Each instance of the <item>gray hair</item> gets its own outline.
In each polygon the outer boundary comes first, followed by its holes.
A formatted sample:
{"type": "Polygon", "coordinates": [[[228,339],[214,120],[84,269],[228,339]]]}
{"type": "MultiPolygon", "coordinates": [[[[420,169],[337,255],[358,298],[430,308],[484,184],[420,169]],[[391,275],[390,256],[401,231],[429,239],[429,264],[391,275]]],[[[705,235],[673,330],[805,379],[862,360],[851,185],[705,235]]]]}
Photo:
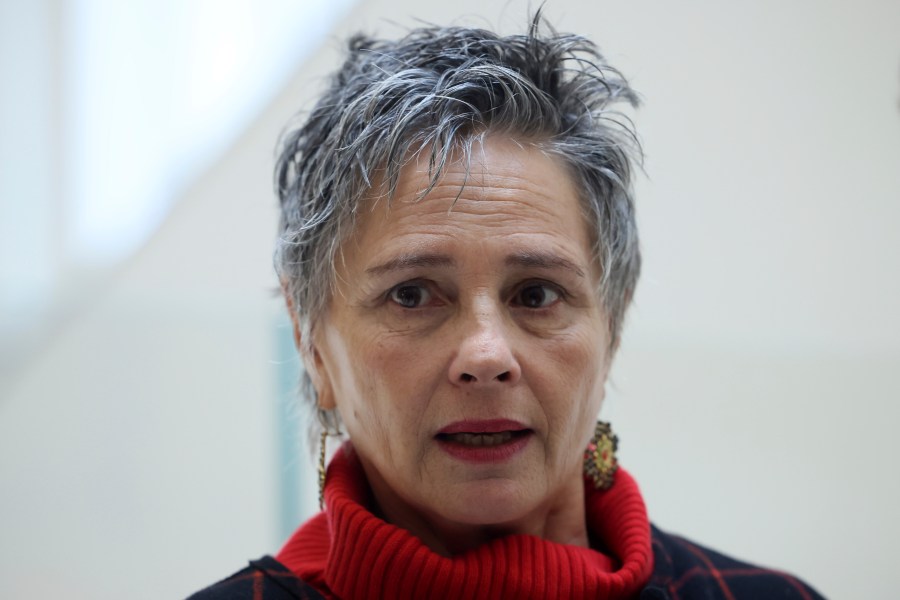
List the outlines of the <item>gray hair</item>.
{"type": "MultiPolygon", "coordinates": [[[[640,147],[629,119],[613,107],[622,100],[637,107],[638,97],[619,72],[607,64],[596,46],[584,37],[554,32],[537,13],[527,34],[502,37],[486,30],[458,27],[425,27],[412,30],[398,41],[378,40],[359,34],[349,40],[349,55],[303,124],[286,130],[282,137],[274,176],[282,210],[274,265],[300,325],[302,344],[310,350],[312,328],[329,304],[335,285],[334,260],[343,240],[352,233],[359,206],[373,191],[375,180],[386,183],[389,199],[394,195],[402,166],[416,152],[427,153],[432,187],[437,183],[452,152],[459,151],[468,165],[474,139],[489,133],[501,133],[532,144],[566,164],[580,193],[602,277],[597,291],[608,314],[611,347],[618,345],[624,315],[633,295],[641,264],[631,187],[632,161],[640,159],[640,147]]],[[[339,427],[338,415],[319,410],[321,425],[329,429],[339,427]]],[[[304,373],[301,392],[314,401],[316,396],[308,376],[304,373]]]]}

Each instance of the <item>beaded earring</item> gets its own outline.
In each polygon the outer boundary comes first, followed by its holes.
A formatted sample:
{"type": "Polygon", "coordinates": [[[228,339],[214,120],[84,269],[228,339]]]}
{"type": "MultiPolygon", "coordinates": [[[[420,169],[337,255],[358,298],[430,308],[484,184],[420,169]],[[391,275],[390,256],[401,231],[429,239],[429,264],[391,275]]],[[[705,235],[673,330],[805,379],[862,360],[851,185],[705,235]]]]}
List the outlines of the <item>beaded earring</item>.
{"type": "Polygon", "coordinates": [[[594,434],[589,443],[584,455],[584,473],[590,478],[597,489],[606,490],[614,484],[614,476],[618,468],[618,464],[615,453],[618,447],[618,437],[613,433],[609,422],[597,421],[594,434]]]}

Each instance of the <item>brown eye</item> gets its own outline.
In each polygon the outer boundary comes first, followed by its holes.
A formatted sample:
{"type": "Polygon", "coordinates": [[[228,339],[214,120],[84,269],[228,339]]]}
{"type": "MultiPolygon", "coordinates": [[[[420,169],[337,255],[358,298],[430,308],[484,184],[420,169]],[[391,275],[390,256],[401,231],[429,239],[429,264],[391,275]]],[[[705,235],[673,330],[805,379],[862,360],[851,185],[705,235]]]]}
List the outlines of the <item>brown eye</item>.
{"type": "Polygon", "coordinates": [[[546,307],[551,305],[560,299],[560,293],[551,286],[544,284],[533,284],[522,288],[518,293],[516,297],[516,304],[529,308],[537,309],[546,307]]]}
{"type": "Polygon", "coordinates": [[[424,286],[416,284],[402,284],[392,289],[389,296],[392,301],[404,308],[417,308],[427,303],[431,298],[431,294],[424,286]]]}

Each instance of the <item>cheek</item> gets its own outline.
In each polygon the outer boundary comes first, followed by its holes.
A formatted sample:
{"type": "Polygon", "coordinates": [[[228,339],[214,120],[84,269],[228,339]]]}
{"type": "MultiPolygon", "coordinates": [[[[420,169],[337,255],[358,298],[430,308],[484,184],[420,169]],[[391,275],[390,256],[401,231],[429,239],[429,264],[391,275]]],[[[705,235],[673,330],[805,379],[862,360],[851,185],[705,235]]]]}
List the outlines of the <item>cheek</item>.
{"type": "Polygon", "coordinates": [[[593,428],[593,423],[604,397],[604,389],[608,368],[605,341],[588,329],[573,332],[557,339],[550,345],[545,339],[544,363],[540,368],[546,375],[542,382],[546,397],[556,399],[551,406],[546,406],[547,417],[551,422],[551,432],[556,435],[560,446],[582,445],[588,439],[593,428]]]}
{"type": "Polygon", "coordinates": [[[590,328],[582,328],[573,330],[552,340],[543,340],[544,350],[541,354],[548,359],[549,368],[562,389],[570,390],[574,398],[587,398],[598,386],[602,388],[608,369],[608,358],[605,350],[607,341],[590,328]]]}
{"type": "Polygon", "coordinates": [[[345,365],[341,394],[345,397],[337,399],[343,416],[349,427],[352,418],[355,437],[367,437],[386,452],[393,443],[402,443],[401,438],[409,436],[410,432],[418,432],[428,403],[429,391],[433,389],[434,374],[429,375],[429,358],[433,356],[429,351],[397,336],[383,335],[368,337],[358,336],[348,341],[347,346],[354,349],[349,354],[351,364],[345,365]],[[348,410],[353,412],[348,415],[344,412],[348,410]]]}
{"type": "Polygon", "coordinates": [[[352,434],[364,428],[372,425],[372,418],[377,412],[372,402],[376,397],[374,384],[377,380],[371,369],[371,359],[373,342],[360,335],[353,335],[337,328],[327,330],[323,354],[327,356],[328,372],[331,378],[336,403],[342,419],[352,434]]]}
{"type": "Polygon", "coordinates": [[[374,391],[396,421],[395,427],[401,427],[400,423],[410,431],[419,431],[437,388],[445,378],[440,351],[442,345],[430,339],[417,340],[404,336],[389,335],[384,336],[374,348],[370,359],[368,375],[377,387],[374,391]]]}

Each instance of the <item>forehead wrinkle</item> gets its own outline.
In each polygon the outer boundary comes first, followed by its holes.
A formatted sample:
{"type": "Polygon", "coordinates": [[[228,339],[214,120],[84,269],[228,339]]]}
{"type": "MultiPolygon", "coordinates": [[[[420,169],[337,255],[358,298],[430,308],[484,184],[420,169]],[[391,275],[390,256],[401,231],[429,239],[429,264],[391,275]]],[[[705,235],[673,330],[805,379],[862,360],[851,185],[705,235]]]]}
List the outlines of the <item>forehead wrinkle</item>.
{"type": "MultiPolygon", "coordinates": [[[[415,202],[431,199],[453,200],[451,211],[457,200],[467,199],[476,200],[482,199],[493,193],[497,198],[514,197],[521,193],[532,194],[553,200],[545,194],[533,168],[527,170],[523,161],[507,154],[497,161],[482,149],[478,155],[473,156],[468,169],[456,164],[448,164],[436,182],[432,182],[428,169],[414,159],[403,166],[393,199],[407,198],[415,202]],[[421,195],[430,187],[428,194],[421,195]]],[[[565,186],[577,196],[575,183],[567,165],[553,156],[537,150],[544,163],[537,168],[541,175],[553,175],[545,170],[560,171],[565,175],[565,186]]],[[[518,149],[531,149],[535,146],[523,146],[516,139],[510,139],[518,149]]]]}
{"type": "Polygon", "coordinates": [[[548,217],[557,217],[560,206],[560,200],[535,186],[521,185],[510,185],[518,179],[509,179],[490,185],[474,185],[470,182],[458,197],[461,188],[451,183],[446,183],[435,188],[424,198],[412,201],[401,197],[382,213],[382,219],[404,221],[410,219],[418,221],[431,218],[439,219],[431,224],[451,227],[456,224],[452,221],[444,221],[445,217],[456,215],[486,217],[492,217],[504,221],[511,218],[516,218],[523,210],[544,215],[548,217]]]}
{"type": "MultiPolygon", "coordinates": [[[[471,176],[467,178],[462,174],[449,173],[438,182],[427,195],[420,199],[416,194],[421,186],[417,184],[422,182],[411,181],[403,188],[413,188],[398,190],[398,197],[408,196],[415,198],[415,202],[426,201],[431,198],[442,199],[468,199],[473,200],[488,199],[492,196],[498,199],[517,198],[524,194],[539,198],[547,198],[547,190],[543,188],[540,181],[535,181],[534,174],[516,173],[499,173],[493,172],[477,178],[471,176]]],[[[568,180],[570,191],[574,192],[574,186],[568,180]]]]}
{"type": "MultiPolygon", "coordinates": [[[[456,163],[448,164],[436,184],[424,198],[419,195],[430,183],[427,171],[414,161],[405,164],[391,201],[384,202],[384,196],[373,193],[365,200],[368,205],[358,216],[355,241],[361,243],[371,235],[389,235],[378,244],[385,250],[394,247],[394,253],[377,252],[367,262],[388,261],[365,270],[365,274],[380,273],[419,266],[439,266],[433,255],[446,252],[434,238],[454,237],[476,223],[479,227],[500,228],[513,227],[509,234],[549,234],[562,225],[566,241],[577,242],[583,233],[585,243],[590,247],[590,233],[575,182],[565,164],[540,151],[536,165],[515,153],[523,147],[517,142],[511,150],[485,152],[477,149],[468,174],[456,163]],[[433,256],[423,260],[393,259],[400,254],[433,256]],[[575,198],[576,212],[565,219],[569,197],[575,198]]],[[[505,263],[540,268],[563,268],[580,277],[594,268],[573,257],[566,242],[559,240],[564,248],[522,248],[529,251],[564,257],[574,269],[548,256],[521,256],[505,263]]]]}

